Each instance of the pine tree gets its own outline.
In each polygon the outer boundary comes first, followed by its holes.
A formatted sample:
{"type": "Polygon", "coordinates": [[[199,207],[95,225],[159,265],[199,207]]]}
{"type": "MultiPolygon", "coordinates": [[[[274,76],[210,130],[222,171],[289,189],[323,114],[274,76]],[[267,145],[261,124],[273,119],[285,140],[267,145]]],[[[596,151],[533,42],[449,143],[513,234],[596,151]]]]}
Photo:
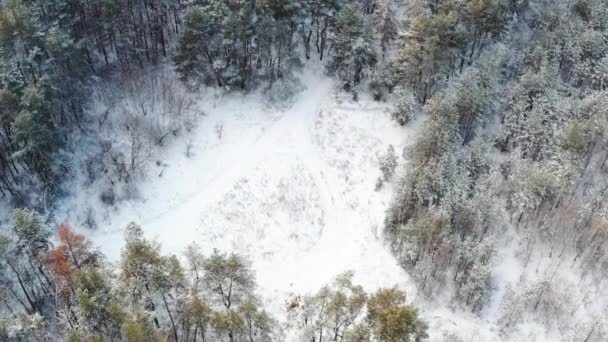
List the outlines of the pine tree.
{"type": "Polygon", "coordinates": [[[123,303],[117,298],[117,294],[113,292],[110,283],[111,279],[105,274],[103,270],[94,268],[85,268],[75,272],[73,276],[79,324],[84,333],[89,336],[97,336],[101,338],[113,339],[120,338],[122,325],[127,317],[123,303]]]}
{"type": "Polygon", "coordinates": [[[371,322],[372,330],[379,341],[392,342],[405,340],[420,341],[427,337],[427,324],[418,319],[416,309],[411,306],[406,304],[406,297],[404,292],[395,288],[384,288],[371,295],[368,302],[368,310],[367,319],[371,322]]]}
{"type": "Polygon", "coordinates": [[[9,289],[14,301],[29,315],[35,313],[46,314],[53,303],[51,300],[54,289],[54,285],[45,267],[43,257],[49,250],[51,233],[42,223],[38,215],[35,211],[24,209],[14,209],[9,236],[0,235],[0,266],[2,270],[0,278],[3,285],[9,289]]]}
{"type": "Polygon", "coordinates": [[[345,88],[349,88],[358,84],[364,77],[368,69],[376,65],[378,59],[373,42],[373,37],[370,26],[364,23],[361,13],[357,5],[350,5],[342,8],[336,20],[336,31],[332,55],[332,59],[327,67],[329,72],[336,75],[339,79],[343,81],[345,88]]]}
{"type": "Polygon", "coordinates": [[[393,43],[398,37],[398,26],[394,11],[389,0],[385,0],[378,3],[377,9],[374,13],[374,23],[376,35],[379,40],[379,44],[382,55],[382,61],[386,60],[389,56],[389,50],[393,43]]]}

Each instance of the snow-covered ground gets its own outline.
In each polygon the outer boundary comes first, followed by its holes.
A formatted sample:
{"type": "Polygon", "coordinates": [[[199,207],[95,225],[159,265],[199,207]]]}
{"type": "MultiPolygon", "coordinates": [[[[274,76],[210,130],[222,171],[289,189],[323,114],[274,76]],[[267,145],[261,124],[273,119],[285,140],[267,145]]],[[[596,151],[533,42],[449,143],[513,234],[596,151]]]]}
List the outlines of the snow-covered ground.
{"type": "MultiPolygon", "coordinates": [[[[273,106],[260,94],[220,94],[215,91],[202,92],[196,100],[194,110],[200,114],[193,131],[177,139],[157,155],[158,160],[147,171],[148,176],[138,184],[138,199],[119,202],[115,208],[102,205],[94,190],[83,186],[79,195],[69,200],[56,216],[57,220],[77,225],[85,220],[87,208],[94,207],[98,227],[95,231],[85,230],[111,261],[119,260],[124,228],[132,221],[142,225],[148,237],[159,241],[164,253],[182,255],[187,245],[196,242],[208,255],[214,249],[239,252],[250,257],[256,273],[258,289],[267,306],[281,322],[287,317],[285,304],[291,295],[315,292],[338,274],[352,269],[355,273],[355,281],[371,291],[380,286],[398,286],[404,288],[429,325],[430,341],[452,341],[453,335],[464,341],[501,341],[495,320],[499,315],[499,304],[506,284],[514,284],[522,272],[508,247],[499,258],[497,268],[507,268],[497,280],[497,292],[491,305],[480,316],[453,307],[448,298],[424,299],[416,296],[415,286],[384,245],[381,235],[385,211],[393,194],[390,182],[379,191],[375,191],[376,180],[380,175],[378,157],[391,143],[399,154],[414,138],[421,119],[403,129],[390,118],[390,104],[376,102],[364,95],[356,102],[338,89],[335,82],[308,67],[300,78],[304,89],[287,108],[273,106]]],[[[534,331],[526,328],[521,338],[539,341],[551,341],[542,330],[534,331]]],[[[407,167],[406,161],[399,157],[400,173],[407,167]]],[[[287,341],[293,340],[294,332],[287,331],[287,341]]]]}
{"type": "MultiPolygon", "coordinates": [[[[163,252],[181,255],[187,245],[196,241],[208,254],[214,249],[243,253],[251,258],[256,274],[260,292],[274,311],[282,311],[289,294],[315,291],[343,271],[354,270],[356,281],[369,288],[398,285],[407,288],[412,297],[414,292],[406,274],[382,243],[381,233],[385,209],[391,197],[390,185],[377,192],[374,188],[379,174],[378,157],[391,143],[398,152],[412,139],[414,128],[401,128],[390,119],[389,106],[364,97],[357,102],[337,89],[333,81],[317,72],[308,70],[300,78],[305,88],[290,107],[282,110],[266,102],[260,94],[202,95],[195,105],[206,115],[201,116],[195,129],[181,140],[174,141],[148,173],[149,177],[138,186],[140,200],[123,201],[114,209],[99,214],[98,227],[91,238],[111,260],[118,260],[123,243],[123,230],[131,220],[142,225],[147,235],[161,243],[163,252]],[[189,147],[191,156],[185,155],[189,147]]],[[[64,221],[82,223],[84,210],[83,197],[68,206],[64,221]]]]}

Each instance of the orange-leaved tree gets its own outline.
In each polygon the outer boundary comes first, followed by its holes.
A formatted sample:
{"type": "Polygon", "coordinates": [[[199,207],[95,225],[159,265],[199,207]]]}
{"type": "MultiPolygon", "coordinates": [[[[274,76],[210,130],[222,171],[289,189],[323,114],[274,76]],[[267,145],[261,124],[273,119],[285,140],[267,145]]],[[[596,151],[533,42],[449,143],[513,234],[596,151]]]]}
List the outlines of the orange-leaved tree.
{"type": "Polygon", "coordinates": [[[98,254],[91,249],[91,242],[84,236],[73,231],[69,225],[64,223],[58,226],[57,231],[58,245],[49,251],[46,257],[47,261],[47,268],[52,275],[57,289],[59,293],[66,295],[71,288],[73,292],[72,273],[84,267],[93,267],[98,266],[99,259],[98,254]]]}
{"type": "Polygon", "coordinates": [[[66,256],[74,266],[79,269],[85,266],[98,266],[99,258],[99,254],[92,250],[90,241],[84,236],[73,231],[73,229],[68,224],[64,223],[57,228],[58,239],[60,243],[59,248],[63,249],[66,256]]]}

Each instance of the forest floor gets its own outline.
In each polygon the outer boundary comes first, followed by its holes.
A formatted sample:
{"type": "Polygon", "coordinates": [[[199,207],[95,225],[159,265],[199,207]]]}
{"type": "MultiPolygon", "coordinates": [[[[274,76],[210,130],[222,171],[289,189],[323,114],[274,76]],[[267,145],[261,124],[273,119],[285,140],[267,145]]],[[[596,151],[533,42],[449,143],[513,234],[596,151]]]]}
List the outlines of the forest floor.
{"type": "MultiPolygon", "coordinates": [[[[303,89],[289,106],[283,108],[272,105],[259,94],[206,94],[197,99],[196,106],[203,113],[192,132],[171,143],[148,172],[148,177],[139,184],[138,199],[120,202],[116,207],[97,210],[98,228],[92,234],[93,241],[112,262],[118,260],[124,243],[123,230],[131,220],[141,225],[147,235],[160,243],[164,254],[183,255],[186,246],[196,242],[207,255],[216,249],[222,252],[237,252],[250,257],[256,274],[258,289],[267,308],[282,322],[286,321],[286,303],[291,296],[315,292],[339,273],[351,270],[355,273],[354,281],[370,291],[382,286],[398,286],[406,289],[409,297],[420,309],[423,318],[429,322],[432,341],[441,341],[452,332],[468,341],[498,341],[494,326],[465,311],[456,313],[438,298],[434,304],[416,297],[414,284],[383,243],[382,230],[385,211],[392,197],[392,184],[388,183],[379,191],[375,191],[375,182],[380,175],[378,157],[391,143],[399,155],[405,146],[413,141],[420,120],[403,128],[390,119],[390,104],[374,101],[364,94],[356,101],[336,87],[335,83],[320,72],[307,69],[300,77],[303,89]]],[[[82,222],[82,203],[91,201],[82,195],[64,208],[65,222],[82,222]]],[[[295,330],[287,327],[287,341],[295,340],[295,330]]],[[[407,163],[400,155],[398,172],[402,172],[407,163]]]]}

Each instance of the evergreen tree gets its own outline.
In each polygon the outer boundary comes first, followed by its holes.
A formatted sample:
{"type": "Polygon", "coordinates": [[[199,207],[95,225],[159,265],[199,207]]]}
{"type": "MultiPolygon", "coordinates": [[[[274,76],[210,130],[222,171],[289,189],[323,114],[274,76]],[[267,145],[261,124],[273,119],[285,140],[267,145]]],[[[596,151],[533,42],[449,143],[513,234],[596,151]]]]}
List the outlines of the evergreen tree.
{"type": "Polygon", "coordinates": [[[418,342],[428,337],[426,323],[418,319],[416,310],[412,307],[406,304],[406,297],[404,292],[394,288],[389,288],[379,290],[370,296],[367,307],[368,309],[368,319],[371,323],[374,334],[378,337],[379,341],[392,342],[408,340],[418,342]]]}
{"type": "Polygon", "coordinates": [[[74,274],[74,285],[79,322],[82,331],[89,336],[96,336],[100,338],[116,339],[120,338],[122,325],[127,316],[122,303],[115,297],[116,295],[108,282],[110,279],[100,270],[93,268],[85,268],[78,271],[74,274]]]}
{"type": "Polygon", "coordinates": [[[388,0],[378,2],[378,7],[374,14],[374,25],[376,34],[382,54],[382,61],[386,60],[389,56],[389,50],[393,43],[398,37],[398,26],[396,17],[390,1],[388,0]]]}
{"type": "Polygon", "coordinates": [[[336,26],[335,41],[332,55],[332,59],[328,65],[328,71],[336,76],[343,81],[346,88],[349,88],[358,84],[366,74],[369,68],[374,67],[378,59],[373,42],[373,36],[370,27],[363,20],[361,12],[357,6],[353,4],[342,8],[336,20],[336,26]]]}

